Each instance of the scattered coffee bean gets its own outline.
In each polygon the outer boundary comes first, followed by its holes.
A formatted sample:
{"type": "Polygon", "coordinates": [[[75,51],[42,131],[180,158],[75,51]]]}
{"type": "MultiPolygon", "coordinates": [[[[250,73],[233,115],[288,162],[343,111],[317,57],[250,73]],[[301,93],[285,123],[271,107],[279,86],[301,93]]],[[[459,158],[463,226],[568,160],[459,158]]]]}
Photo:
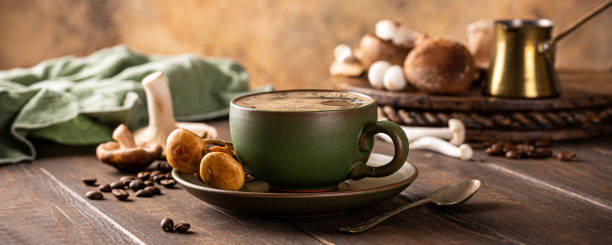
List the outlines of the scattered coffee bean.
{"type": "Polygon", "coordinates": [[[172,173],[169,173],[165,174],[166,178],[167,179],[173,179],[172,173]]]}
{"type": "Polygon", "coordinates": [[[151,197],[154,195],[151,192],[143,189],[139,190],[138,190],[135,195],[138,197],[151,197]]]}
{"type": "Polygon", "coordinates": [[[110,186],[112,189],[124,189],[125,185],[121,182],[119,181],[118,181],[111,183],[110,186]]]}
{"type": "Polygon", "coordinates": [[[492,155],[502,155],[503,151],[502,150],[502,144],[492,144],[492,145],[488,147],[485,151],[487,154],[492,155]]]}
{"type": "Polygon", "coordinates": [[[133,191],[137,191],[145,188],[146,186],[146,185],[142,180],[138,179],[134,180],[132,180],[129,185],[129,188],[133,190],[133,191]]]}
{"type": "Polygon", "coordinates": [[[146,186],[154,186],[155,185],[153,181],[149,180],[145,180],[144,183],[146,186]]]}
{"type": "Polygon", "coordinates": [[[103,199],[103,194],[101,192],[97,191],[90,191],[86,193],[86,197],[89,199],[95,200],[99,200],[103,199]]]}
{"type": "Polygon", "coordinates": [[[150,176],[150,173],[152,172],[146,171],[142,171],[144,172],[139,172],[137,175],[138,178],[144,181],[144,180],[148,180],[150,176]]]}
{"type": "Polygon", "coordinates": [[[120,182],[122,182],[124,186],[129,186],[130,182],[136,179],[136,177],[132,176],[124,176],[120,178],[120,182]]]}
{"type": "Polygon", "coordinates": [[[153,186],[147,186],[144,190],[149,192],[154,195],[159,195],[161,194],[161,190],[157,187],[153,186]]]}
{"type": "Polygon", "coordinates": [[[153,181],[157,182],[158,183],[162,182],[161,181],[166,179],[166,176],[162,174],[158,174],[160,175],[153,176],[153,181]]]}
{"type": "Polygon", "coordinates": [[[535,151],[535,147],[526,143],[522,143],[524,144],[519,144],[515,145],[515,150],[520,154],[524,156],[528,156],[535,151]]]}
{"type": "Polygon", "coordinates": [[[172,169],[168,162],[164,161],[159,161],[157,167],[157,169],[161,171],[163,173],[167,173],[171,171],[172,169]]]}
{"type": "Polygon", "coordinates": [[[161,222],[161,227],[164,231],[169,232],[175,231],[174,230],[174,223],[172,219],[168,218],[163,218],[161,222]]]}
{"type": "Polygon", "coordinates": [[[514,150],[515,150],[515,146],[511,143],[507,142],[505,142],[502,147],[502,151],[507,153],[508,152],[514,150]]]}
{"type": "Polygon", "coordinates": [[[113,196],[115,196],[118,200],[122,201],[126,200],[129,196],[129,192],[125,190],[120,189],[116,189],[112,191],[113,196]]]}
{"type": "Polygon", "coordinates": [[[531,158],[546,158],[552,156],[552,152],[550,149],[546,148],[537,148],[532,151],[528,152],[527,151],[527,156],[529,156],[531,158]]]}
{"type": "Polygon", "coordinates": [[[110,184],[106,184],[102,185],[97,189],[101,192],[111,192],[112,188],[111,188],[110,184]]]}
{"type": "Polygon", "coordinates": [[[174,230],[180,233],[185,233],[189,230],[190,226],[190,224],[188,223],[180,223],[175,225],[174,226],[174,230]]]}
{"type": "Polygon", "coordinates": [[[154,177],[163,173],[159,170],[155,170],[150,173],[150,177],[154,177]]]}
{"type": "Polygon", "coordinates": [[[96,178],[86,178],[82,180],[83,182],[84,183],[89,186],[92,186],[96,184],[97,180],[96,178]]]}
{"type": "Polygon", "coordinates": [[[161,179],[160,184],[163,186],[167,188],[172,188],[176,183],[176,181],[172,179],[168,179],[170,180],[162,180],[161,179]]]}
{"type": "Polygon", "coordinates": [[[564,151],[560,151],[562,152],[557,152],[555,155],[556,158],[563,161],[570,161],[576,157],[576,154],[572,152],[564,151]]]}
{"type": "Polygon", "coordinates": [[[515,150],[511,150],[506,152],[505,157],[510,158],[512,158],[517,159],[522,157],[522,154],[521,154],[515,150]]]}

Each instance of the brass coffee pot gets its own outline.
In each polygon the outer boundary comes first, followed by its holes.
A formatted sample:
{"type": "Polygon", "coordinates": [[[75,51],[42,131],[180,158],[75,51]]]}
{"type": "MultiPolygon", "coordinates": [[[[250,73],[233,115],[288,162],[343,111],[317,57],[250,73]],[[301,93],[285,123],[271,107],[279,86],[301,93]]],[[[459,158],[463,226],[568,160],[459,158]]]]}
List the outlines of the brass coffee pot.
{"type": "Polygon", "coordinates": [[[490,65],[488,81],[484,85],[483,94],[500,97],[535,98],[555,97],[560,96],[560,86],[554,66],[555,47],[556,43],[590,19],[612,5],[612,0],[610,0],[589,13],[555,37],[551,38],[553,22],[546,19],[527,20],[523,19],[497,20],[494,26],[495,43],[490,65]]]}

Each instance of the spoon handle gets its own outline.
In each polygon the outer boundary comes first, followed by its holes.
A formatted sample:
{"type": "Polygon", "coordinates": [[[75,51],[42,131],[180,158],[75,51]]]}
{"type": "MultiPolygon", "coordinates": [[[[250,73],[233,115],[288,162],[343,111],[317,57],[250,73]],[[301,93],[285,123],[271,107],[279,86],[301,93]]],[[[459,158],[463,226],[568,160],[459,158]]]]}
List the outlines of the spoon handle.
{"type": "Polygon", "coordinates": [[[395,215],[404,211],[408,209],[428,203],[430,201],[429,197],[421,200],[412,203],[406,204],[397,208],[377,216],[375,216],[366,221],[360,223],[349,227],[343,227],[339,228],[339,231],[349,233],[360,233],[371,228],[372,227],[390,218],[395,215]]]}

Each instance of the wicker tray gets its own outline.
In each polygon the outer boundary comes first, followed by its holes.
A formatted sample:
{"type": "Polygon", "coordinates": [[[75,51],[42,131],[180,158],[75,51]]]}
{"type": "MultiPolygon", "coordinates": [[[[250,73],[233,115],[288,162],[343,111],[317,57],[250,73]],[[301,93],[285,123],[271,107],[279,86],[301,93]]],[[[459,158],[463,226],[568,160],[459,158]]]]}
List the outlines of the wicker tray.
{"type": "Polygon", "coordinates": [[[357,77],[331,77],[331,83],[337,89],[350,90],[367,94],[375,98],[380,105],[379,113],[388,119],[404,125],[415,126],[445,126],[449,118],[458,118],[462,120],[468,129],[467,135],[468,139],[481,141],[492,140],[509,140],[516,141],[546,139],[557,141],[571,139],[584,138],[612,133],[612,73],[607,72],[565,71],[559,73],[562,86],[562,96],[558,98],[544,99],[515,99],[495,98],[481,95],[479,88],[475,87],[461,95],[453,96],[431,95],[412,89],[396,92],[377,90],[370,86],[365,76],[357,77]]]}

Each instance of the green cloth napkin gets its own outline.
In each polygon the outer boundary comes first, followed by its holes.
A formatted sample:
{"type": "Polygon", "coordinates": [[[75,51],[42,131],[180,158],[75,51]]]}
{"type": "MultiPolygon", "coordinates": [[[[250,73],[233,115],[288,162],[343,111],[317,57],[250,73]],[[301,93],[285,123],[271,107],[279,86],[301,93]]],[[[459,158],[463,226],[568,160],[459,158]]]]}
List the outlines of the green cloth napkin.
{"type": "MultiPolygon", "coordinates": [[[[172,96],[175,117],[181,121],[203,120],[226,115],[230,100],[236,96],[249,92],[247,72],[241,65],[231,60],[190,55],[171,56],[148,56],[134,52],[123,46],[118,46],[101,50],[89,56],[80,58],[66,57],[45,61],[29,69],[17,69],[0,72],[0,164],[17,162],[34,159],[36,154],[30,139],[40,139],[67,145],[91,145],[111,140],[112,128],[120,123],[126,123],[132,130],[147,125],[146,98],[140,82],[146,75],[156,71],[161,71],[167,76],[172,96]]],[[[270,90],[269,86],[261,90],[270,90]]]]}

